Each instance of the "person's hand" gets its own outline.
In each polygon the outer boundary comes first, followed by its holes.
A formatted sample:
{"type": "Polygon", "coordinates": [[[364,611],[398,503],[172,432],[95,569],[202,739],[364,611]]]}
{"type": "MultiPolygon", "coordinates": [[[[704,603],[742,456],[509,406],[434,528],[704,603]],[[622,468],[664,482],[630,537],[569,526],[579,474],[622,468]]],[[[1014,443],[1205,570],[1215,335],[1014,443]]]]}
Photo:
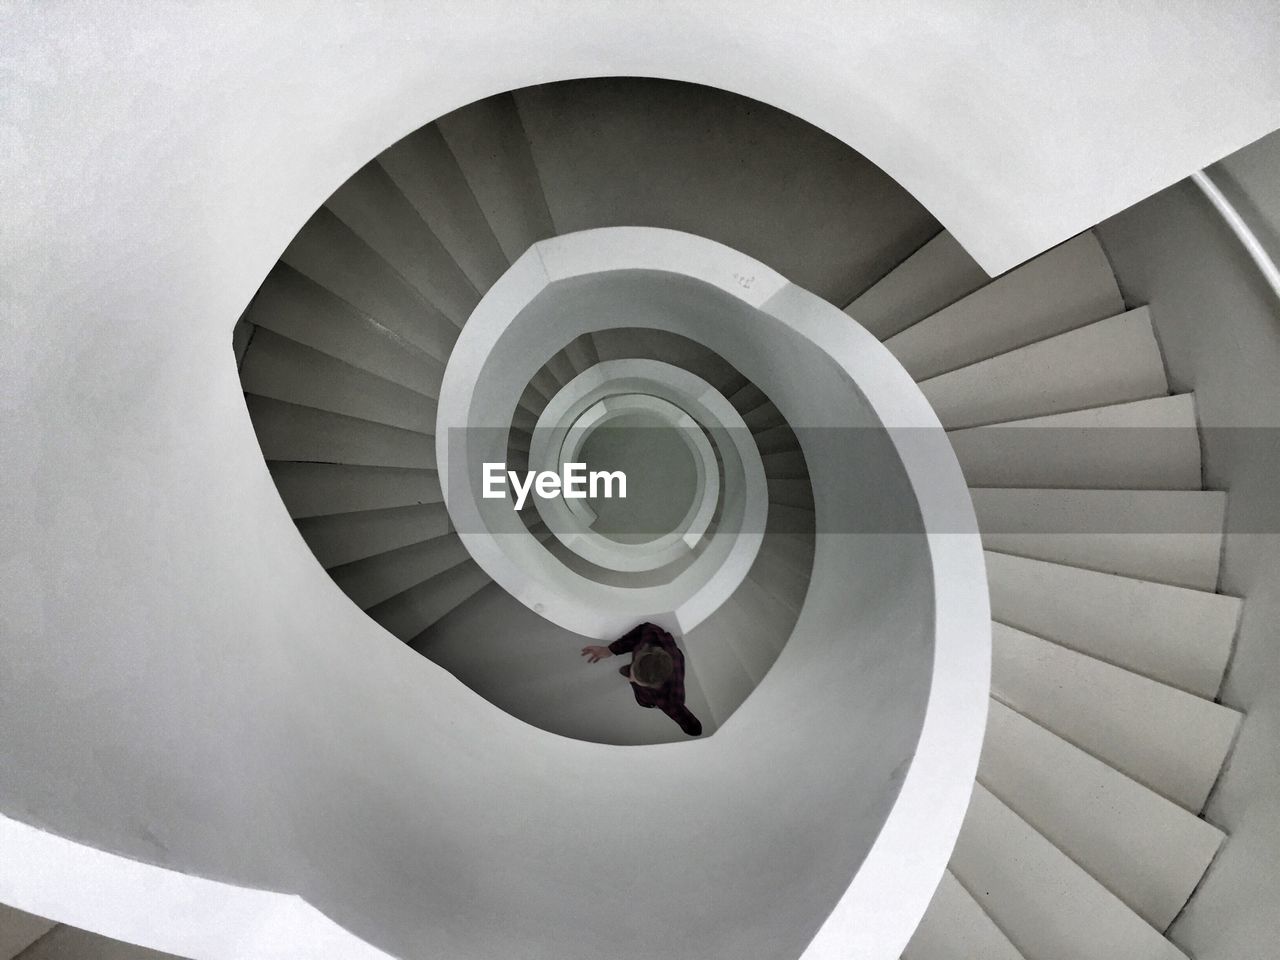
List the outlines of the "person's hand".
{"type": "Polygon", "coordinates": [[[582,648],[581,654],[586,657],[590,663],[594,663],[613,655],[607,646],[599,645],[589,645],[582,648]]]}

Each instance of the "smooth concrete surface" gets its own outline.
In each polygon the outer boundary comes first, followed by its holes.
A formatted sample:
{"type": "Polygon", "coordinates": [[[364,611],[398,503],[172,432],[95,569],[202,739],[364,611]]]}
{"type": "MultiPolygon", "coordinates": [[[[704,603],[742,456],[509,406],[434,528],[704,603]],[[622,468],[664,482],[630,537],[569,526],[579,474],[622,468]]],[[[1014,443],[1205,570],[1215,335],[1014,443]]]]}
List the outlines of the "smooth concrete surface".
{"type": "MultiPolygon", "coordinates": [[[[484,464],[502,460],[506,423],[517,402],[520,386],[542,363],[549,343],[564,342],[595,330],[635,326],[632,316],[664,311],[682,324],[707,322],[707,311],[697,295],[685,297],[678,278],[636,288],[627,270],[590,271],[581,284],[551,284],[543,263],[552,240],[533,246],[487,294],[470,321],[448,366],[440,400],[436,450],[442,466],[441,480],[452,522],[479,565],[505,589],[536,612],[570,631],[608,642],[642,621],[655,622],[679,636],[696,627],[730,597],[748,573],[761,542],[767,519],[768,493],[759,452],[729,401],[691,372],[658,362],[650,379],[647,362],[626,360],[600,364],[576,378],[547,405],[535,431],[533,461],[546,463],[580,413],[612,394],[642,392],[676,403],[708,433],[724,462],[719,528],[692,561],[666,582],[635,584],[605,582],[566,563],[548,563],[545,549],[529,534],[509,488],[501,499],[482,496],[484,464]]],[[[564,501],[553,499],[536,503],[553,531],[560,529],[564,501]]],[[[636,228],[651,243],[655,234],[684,239],[685,246],[711,243],[687,235],[636,228]]],[[[581,244],[613,231],[593,231],[562,243],[581,244]]]]}
{"type": "MultiPolygon", "coordinates": [[[[977,762],[987,678],[986,596],[977,534],[825,540],[814,565],[826,578],[813,586],[795,637],[769,677],[713,741],[621,749],[565,740],[512,719],[382,631],[338,593],[295,531],[258,450],[223,326],[169,320],[171,341],[153,338],[149,355],[91,350],[95,416],[50,444],[45,419],[20,436],[37,474],[65,478],[95,449],[92,484],[22,517],[4,573],[26,599],[6,607],[4,779],[0,801],[29,840],[53,838],[53,848],[0,862],[0,901],[182,955],[274,955],[244,936],[278,927],[237,913],[239,893],[193,880],[194,875],[287,892],[391,956],[639,957],[659,950],[715,957],[838,956],[896,957],[915,926],[946,860],[977,762]],[[604,842],[581,832],[583,810],[632,808],[604,842]],[[652,860],[619,859],[618,850],[664,837],[652,860]],[[627,917],[665,916],[660,932],[630,930],[627,917]],[[689,866],[674,879],[664,865],[675,858],[689,866]],[[59,724],[47,723],[50,699],[59,703],[59,724]],[[49,584],[76,603],[52,603],[49,584]],[[900,587],[918,583],[931,603],[900,587]],[[127,482],[136,499],[113,496],[127,482]]],[[[777,309],[792,316],[800,362],[826,363],[829,374],[772,395],[792,420],[830,426],[873,414],[847,378],[904,399],[891,411],[906,434],[927,426],[937,442],[865,463],[824,462],[819,502],[833,516],[851,481],[879,496],[907,530],[972,510],[939,426],[912,384],[865,332],[830,325],[832,307],[791,288],[777,309]]],[[[777,355],[720,326],[752,374],[768,371],[777,355]]],[[[289,905],[290,951],[316,937],[317,914],[289,905]]],[[[35,399],[76,424],[79,405],[49,382],[35,399]]],[[[329,940],[310,955],[360,956],[363,945],[329,940]]],[[[35,493],[29,472],[5,484],[6,496],[35,493]]]]}
{"type": "Polygon", "coordinates": [[[613,226],[653,226],[696,233],[746,253],[823,298],[842,305],[886,273],[938,231],[937,222],[912,196],[872,163],[829,134],[773,106],[707,87],[629,77],[605,77],[592,80],[541,85],[518,90],[514,96],[558,233],[613,226]]]}
{"type": "MultiPolygon", "coordinates": [[[[1221,589],[1246,598],[1231,665],[1221,691],[1222,702],[1245,713],[1229,763],[1209,798],[1205,816],[1230,836],[1190,903],[1171,929],[1171,937],[1199,960],[1222,960],[1269,955],[1280,940],[1280,771],[1275,758],[1280,736],[1280,649],[1274,629],[1280,618],[1280,449],[1275,440],[1280,423],[1280,308],[1239,243],[1192,184],[1180,184],[1101,225],[1098,229],[1127,300],[1149,303],[1172,380],[1179,389],[1195,388],[1204,442],[1205,475],[1208,486],[1227,490],[1227,534],[1222,553],[1221,589]]],[[[1275,258],[1280,257],[1280,138],[1273,134],[1227,159],[1212,172],[1275,258]]]]}
{"type": "MultiPolygon", "coordinates": [[[[446,434],[462,424],[500,423],[515,405],[521,378],[511,374],[513,362],[537,363],[537,343],[566,341],[594,328],[649,327],[700,338],[773,398],[790,423],[809,425],[820,439],[806,450],[820,530],[855,530],[850,516],[868,511],[886,521],[887,536],[820,536],[806,608],[777,666],[717,735],[748,726],[781,696],[812,698],[794,686],[794,665],[815,642],[825,646],[851,626],[861,633],[867,613],[856,600],[865,583],[846,574],[884,567],[889,557],[919,548],[920,523],[948,523],[948,535],[926,538],[935,571],[929,580],[897,576],[899,599],[904,584],[932,584],[935,639],[932,688],[925,723],[936,719],[937,746],[981,725],[985,707],[970,700],[974,687],[984,687],[985,668],[976,663],[989,628],[971,619],[987,604],[981,565],[975,562],[972,510],[953,456],[932,412],[909,377],[869,333],[842,321],[837,310],[742,254],[701,238],[652,228],[616,228],[567,235],[537,244],[486,294],[451,359],[441,394],[437,444],[451,516],[478,561],[502,584],[509,562],[489,545],[511,549],[502,524],[512,525],[511,510],[484,509],[470,478],[485,457],[483,432],[472,429],[451,442],[446,434]],[[863,427],[861,445],[823,443],[824,429],[863,427]],[[802,383],[781,374],[780,355],[810,372],[802,383]],[[956,528],[968,516],[968,530],[956,528]]],[[[927,903],[936,880],[921,878],[892,850],[902,844],[926,846],[914,862],[936,859],[939,876],[949,841],[939,811],[964,807],[968,745],[952,744],[936,754],[920,740],[913,769],[919,771],[904,816],[891,815],[865,864],[810,947],[816,957],[849,947],[874,952],[892,928],[900,951],[927,903]]],[[[897,657],[917,655],[898,641],[893,668],[886,659],[878,672],[893,670],[892,707],[879,687],[880,711],[901,715],[912,673],[897,657]]],[[[552,611],[544,588],[518,597],[536,610],[552,611]]],[[[831,660],[823,686],[834,692],[831,660]]],[[[881,735],[895,726],[877,720],[881,735]]]]}

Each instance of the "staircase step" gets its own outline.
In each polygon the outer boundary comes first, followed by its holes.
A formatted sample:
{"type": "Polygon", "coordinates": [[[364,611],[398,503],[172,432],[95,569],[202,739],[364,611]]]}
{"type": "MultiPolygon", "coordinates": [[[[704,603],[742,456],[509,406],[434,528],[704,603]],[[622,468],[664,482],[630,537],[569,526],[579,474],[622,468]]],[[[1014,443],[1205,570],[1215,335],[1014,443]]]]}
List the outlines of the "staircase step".
{"type": "Polygon", "coordinates": [[[441,118],[437,126],[460,168],[508,261],[513,263],[535,242],[556,235],[516,103],[511,94],[500,94],[471,104],[441,118]]]}
{"type": "Polygon", "coordinates": [[[827,134],[786,112],[716,90],[616,76],[586,82],[528,86],[515,92],[557,225],[565,232],[605,226],[652,226],[693,232],[758,259],[816,295],[844,305],[937,231],[937,221],[872,163],[827,134]]]}
{"type": "Polygon", "coordinates": [[[237,366],[239,369],[250,341],[259,328],[250,322],[243,315],[232,330],[232,347],[237,366]]]}
{"type": "Polygon", "coordinates": [[[985,553],[993,619],[1206,698],[1216,697],[1229,658],[1242,602],[1237,598],[1036,560],[989,552],[985,553]]]}
{"type": "Polygon", "coordinates": [[[1225,838],[1221,831],[996,700],[992,701],[978,777],[980,783],[1158,930],[1165,930],[1187,901],[1225,838]]]}
{"type": "Polygon", "coordinates": [[[509,263],[455,158],[436,124],[430,124],[407,136],[379,156],[378,162],[442,243],[477,291],[483,293],[501,277],[509,263]]]}
{"type": "Polygon", "coordinates": [[[902,960],[1025,960],[984,911],[982,907],[963,887],[951,872],[947,870],[920,924],[902,956],[902,960]]]}
{"type": "Polygon", "coordinates": [[[754,434],[756,445],[762,457],[767,454],[799,449],[799,443],[791,427],[784,423],[754,434]]]}
{"type": "Polygon", "coordinates": [[[811,534],[815,532],[816,514],[811,510],[774,503],[769,503],[765,532],[769,534],[811,534]]]}
{"type": "MultiPolygon", "coordinates": [[[[758,588],[744,581],[735,595],[695,628],[691,635],[707,657],[731,657],[738,668],[736,672],[723,665],[718,665],[720,678],[710,696],[717,716],[726,717],[734,711],[763,678],[776,659],[781,644],[776,637],[771,622],[777,618],[771,615],[763,621],[754,620],[744,605],[745,596],[758,593],[758,588]]],[[[712,677],[717,676],[713,665],[712,677]]]]}
{"type": "Polygon", "coordinates": [[[1231,747],[1241,715],[1228,708],[1002,624],[993,624],[992,696],[1105,763],[1196,814],[1203,807],[1231,747]]]}
{"type": "Polygon", "coordinates": [[[756,684],[734,648],[735,636],[739,627],[728,615],[722,616],[723,607],[696,627],[683,641],[686,659],[697,676],[716,726],[721,726],[750,693],[756,684]]]}
{"type": "Polygon", "coordinates": [[[577,371],[571,358],[568,353],[566,348],[558,352],[547,361],[546,368],[557,383],[557,388],[561,388],[572,380],[577,375],[577,371]]]}
{"type": "Polygon", "coordinates": [[[539,416],[547,407],[547,397],[531,384],[525,384],[525,388],[517,402],[519,406],[523,407],[533,415],[535,424],[539,416]]]}
{"type": "Polygon", "coordinates": [[[953,431],[948,434],[970,487],[1032,487],[1189,490],[1201,488],[1200,441],[1192,395],[1185,394],[953,431]]]}
{"type": "Polygon", "coordinates": [[[981,785],[977,785],[952,858],[950,869],[1027,960],[1120,960],[1187,960],[1177,948],[981,785]]]}
{"type": "Polygon", "coordinates": [[[19,954],[15,955],[12,960],[183,960],[183,958],[116,940],[82,929],[62,924],[54,924],[48,933],[19,954]]]}
{"type": "Polygon", "coordinates": [[[434,434],[436,407],[434,400],[263,328],[254,338],[245,355],[240,372],[242,386],[246,393],[427,434],[434,434]]]}
{"type": "Polygon", "coordinates": [[[23,951],[37,940],[49,933],[57,925],[53,921],[17,910],[4,904],[0,904],[0,959],[7,960],[18,957],[23,951]]]}
{"type": "Polygon", "coordinates": [[[258,396],[248,393],[245,399],[264,457],[269,460],[435,469],[435,440],[429,435],[258,396]]]}
{"type": "Polygon", "coordinates": [[[902,263],[846,307],[844,311],[881,340],[896,334],[987,284],[991,280],[947,230],[936,235],[902,263]]]}
{"type": "Polygon", "coordinates": [[[256,325],[423,395],[437,398],[445,366],[438,360],[287,265],[276,264],[244,314],[246,319],[256,325]]]}
{"type": "Polygon", "coordinates": [[[381,165],[375,159],[358,171],[331,196],[325,205],[367,245],[391,266],[424,298],[460,328],[479,302],[480,294],[438,238],[381,165]]]}
{"type": "Polygon", "coordinates": [[[1092,232],[1086,232],[1035,258],[949,306],[887,339],[884,343],[916,380],[924,380],[1124,311],[1124,306],[1109,262],[1092,232]]]}
{"type": "Polygon", "coordinates": [[[575,375],[583,372],[598,363],[599,359],[596,353],[594,343],[590,335],[577,337],[566,346],[564,352],[572,365],[575,375]]]}
{"type": "MultiPolygon", "coordinates": [[[[732,608],[733,620],[737,625],[737,632],[733,640],[735,651],[748,666],[748,670],[757,684],[762,680],[790,639],[798,617],[797,609],[784,603],[771,592],[765,590],[757,578],[749,576],[726,607],[732,608]]],[[[753,573],[760,572],[753,567],[753,573]]]]}
{"type": "Polygon", "coordinates": [[[812,511],[814,507],[813,493],[809,479],[805,478],[768,478],[767,483],[770,503],[800,508],[812,511]]]}
{"type": "Polygon", "coordinates": [[[545,365],[537,371],[529,381],[529,386],[541,399],[544,406],[558,393],[561,384],[545,365]]]}
{"type": "Polygon", "coordinates": [[[331,568],[432,539],[450,532],[451,526],[445,505],[441,502],[302,518],[297,521],[298,530],[323,566],[331,568]]]}
{"type": "Polygon", "coordinates": [[[945,428],[952,429],[1057,413],[1166,395],[1169,388],[1147,307],[1142,307],[1023,347],[921,382],[920,386],[945,428]]]}
{"type": "Polygon", "coordinates": [[[748,382],[728,397],[730,403],[740,415],[744,416],[764,404],[769,402],[768,396],[755,384],[748,382]]]}
{"type": "Polygon", "coordinates": [[[442,503],[443,498],[436,470],[428,470],[301,462],[268,462],[271,476],[291,516],[296,519],[442,503]]]}
{"type": "Polygon", "coordinates": [[[484,571],[472,560],[467,560],[369,609],[369,615],[394,635],[406,642],[411,642],[430,626],[492,581],[484,571]]]}
{"type": "Polygon", "coordinates": [[[754,432],[766,430],[786,423],[785,418],[775,405],[771,402],[766,401],[743,416],[743,420],[747,427],[754,432]]]}
{"type": "Polygon", "coordinates": [[[511,422],[512,429],[517,429],[522,430],[531,435],[537,423],[537,415],[520,403],[514,411],[511,422]]]}
{"type": "Polygon", "coordinates": [[[1217,583],[1225,517],[1225,493],[1212,491],[1022,489],[976,488],[970,490],[984,544],[990,550],[1203,590],[1213,590],[1217,583]]]}
{"type": "Polygon", "coordinates": [[[457,325],[409,284],[393,267],[366,244],[330,210],[321,207],[307,222],[282,255],[281,260],[442,363],[446,362],[459,331],[457,325]]]}
{"type": "Polygon", "coordinates": [[[798,448],[769,454],[762,456],[762,462],[767,476],[771,478],[794,479],[808,477],[807,463],[802,452],[798,448]]]}
{"type": "Polygon", "coordinates": [[[811,577],[814,545],[813,537],[790,534],[771,534],[765,538],[750,574],[750,578],[763,591],[797,615],[802,608],[811,577]]]}
{"type": "Polygon", "coordinates": [[[333,568],[329,572],[335,582],[351,600],[363,609],[367,609],[467,560],[470,556],[457,534],[450,533],[422,542],[413,544],[333,568]]]}

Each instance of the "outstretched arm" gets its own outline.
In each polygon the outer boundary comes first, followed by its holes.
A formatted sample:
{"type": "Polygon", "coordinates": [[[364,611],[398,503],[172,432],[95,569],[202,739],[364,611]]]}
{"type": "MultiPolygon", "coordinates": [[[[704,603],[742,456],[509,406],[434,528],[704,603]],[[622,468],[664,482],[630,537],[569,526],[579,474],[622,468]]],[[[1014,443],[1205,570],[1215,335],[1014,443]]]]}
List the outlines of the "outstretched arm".
{"type": "Polygon", "coordinates": [[[587,658],[589,663],[594,663],[613,655],[608,646],[600,645],[589,645],[582,648],[581,654],[587,658]]]}
{"type": "Polygon", "coordinates": [[[617,640],[608,645],[608,649],[614,654],[621,654],[632,652],[641,640],[645,627],[650,626],[646,623],[642,623],[634,628],[617,640]]]}

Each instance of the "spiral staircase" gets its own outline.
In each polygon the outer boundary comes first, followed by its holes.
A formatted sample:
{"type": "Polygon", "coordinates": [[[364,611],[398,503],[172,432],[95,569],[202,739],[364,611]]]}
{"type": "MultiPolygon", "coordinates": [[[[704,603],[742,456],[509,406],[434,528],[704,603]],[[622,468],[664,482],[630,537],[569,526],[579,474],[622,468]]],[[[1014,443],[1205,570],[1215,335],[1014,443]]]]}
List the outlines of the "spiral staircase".
{"type": "MultiPolygon", "coordinates": [[[[826,136],[758,105],[676,85],[582,81],[517,91],[477,102],[412,133],[360,169],[315,212],[281,256],[234,329],[233,344],[248,412],[272,478],[301,538],[338,587],[375,622],[511,716],[562,737],[630,747],[685,739],[658,711],[639,711],[614,671],[576,662],[578,646],[608,637],[554,622],[502,584],[468,547],[475,530],[458,527],[442,456],[450,363],[469,345],[469,322],[513,271],[555,249],[547,243],[620,227],[679,231],[742,250],[822,297],[879,340],[928,400],[965,475],[984,550],[991,614],[991,682],[986,731],[971,801],[945,874],[903,957],[907,960],[1177,960],[1185,955],[1165,936],[1226,838],[1200,815],[1232,745],[1241,715],[1217,702],[1242,603],[1217,591],[1226,495],[1203,487],[1195,396],[1171,391],[1147,306],[1125,304],[1099,241],[1089,231],[992,280],[908,198],[886,190],[821,209],[826,166],[806,164],[806,156],[839,154],[859,184],[879,174],[826,136]],[[777,191],[742,207],[722,159],[754,146],[777,191]],[[626,175],[648,159],[653,130],[667,132],[669,169],[647,181],[626,175]],[[703,118],[738,110],[720,145],[694,153],[703,118]]],[[[636,377],[652,363],[679,369],[727,401],[762,464],[769,519],[728,598],[694,624],[672,621],[688,654],[688,703],[713,742],[779,663],[806,607],[823,537],[901,531],[825,527],[816,508],[811,451],[843,436],[787,419],[779,398],[698,337],[638,326],[609,326],[551,344],[500,429],[508,464],[524,470],[539,440],[542,414],[584,377],[609,365],[636,377]]],[[[573,553],[557,525],[530,509],[519,517],[542,562],[611,590],[669,587],[696,564],[697,551],[656,572],[618,573],[573,553]]],[[[14,917],[0,956],[43,960],[64,930],[14,917]]],[[[731,529],[719,507],[700,549],[731,529]]],[[[793,379],[807,376],[779,353],[776,364],[793,379]]],[[[715,461],[728,478],[723,443],[715,461]]]]}

